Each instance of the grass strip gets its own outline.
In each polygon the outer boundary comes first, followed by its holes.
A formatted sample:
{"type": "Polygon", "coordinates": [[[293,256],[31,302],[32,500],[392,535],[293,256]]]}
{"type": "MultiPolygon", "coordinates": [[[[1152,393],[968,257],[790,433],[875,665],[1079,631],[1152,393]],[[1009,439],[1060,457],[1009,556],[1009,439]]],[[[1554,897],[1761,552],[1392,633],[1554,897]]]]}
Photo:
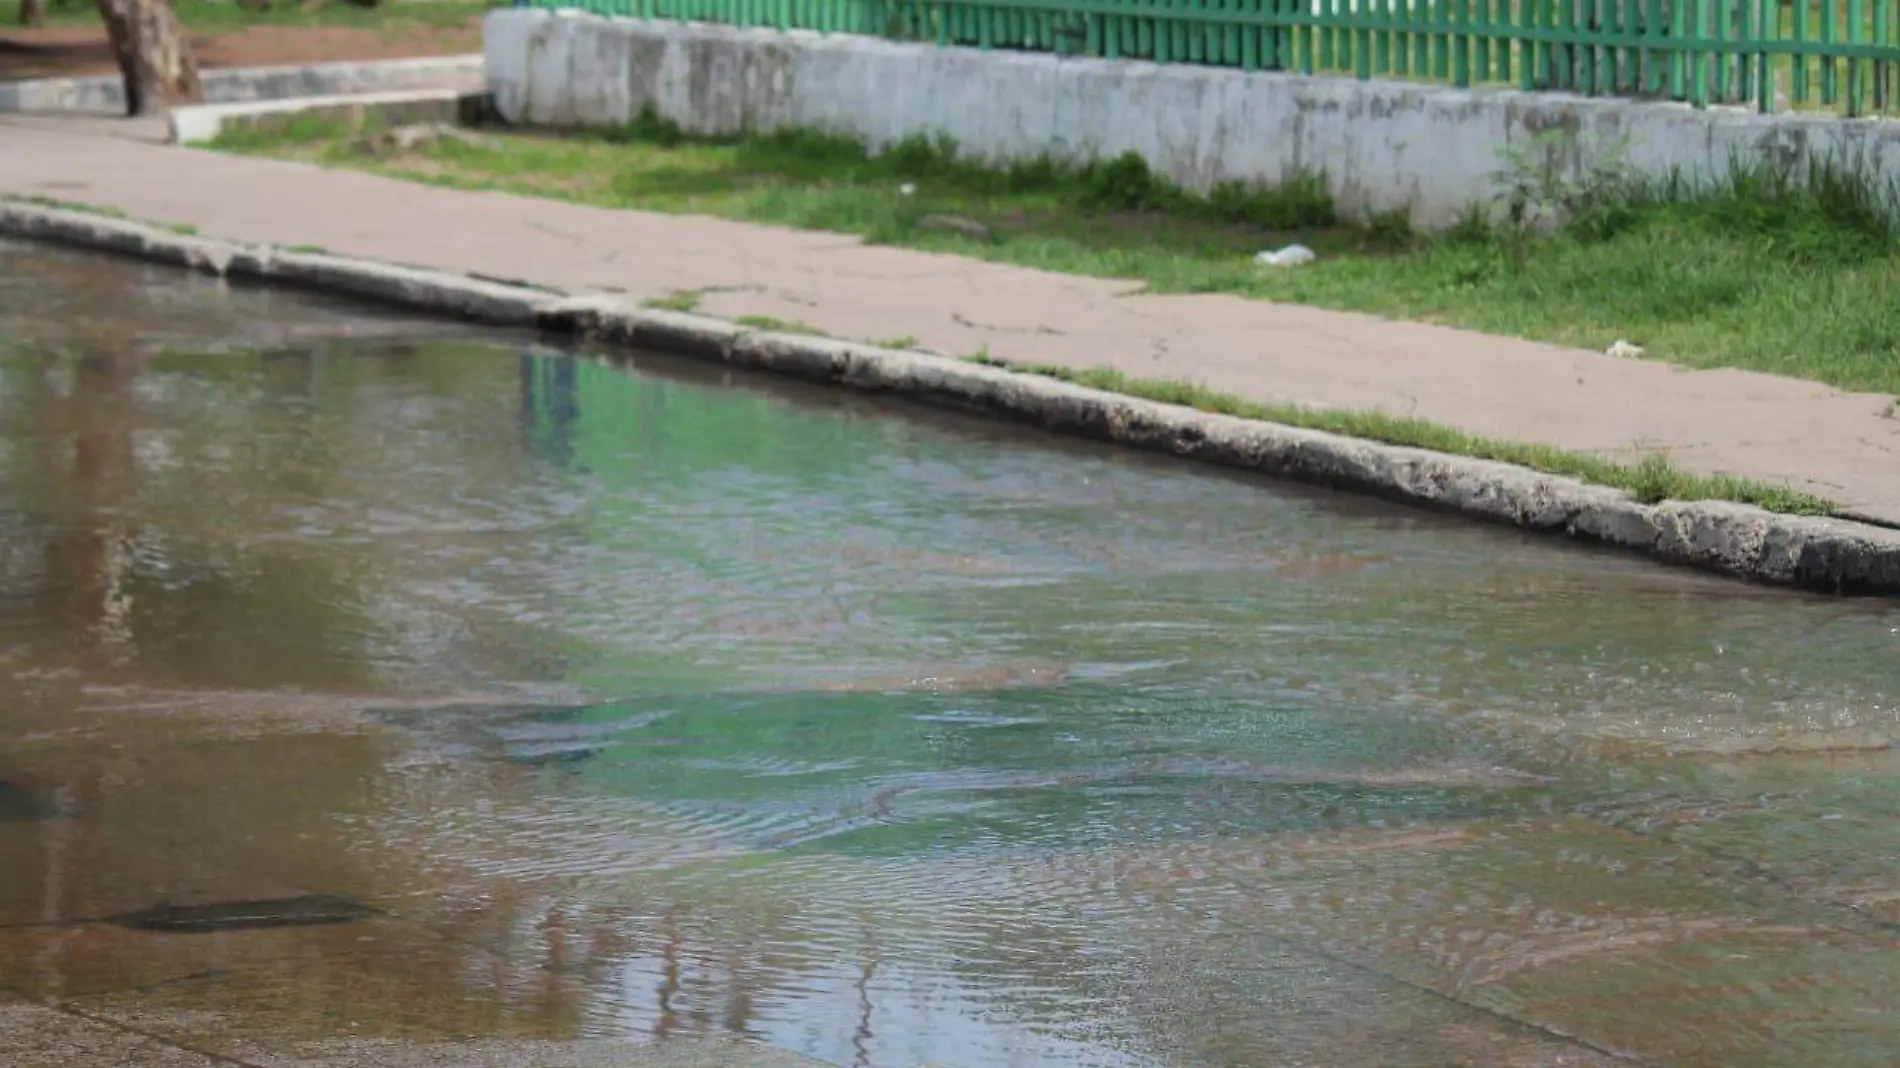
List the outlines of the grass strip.
{"type": "Polygon", "coordinates": [[[1470,434],[1442,424],[1373,411],[1305,408],[1292,405],[1263,404],[1187,382],[1133,377],[1109,368],[1079,370],[1058,366],[1014,363],[978,353],[963,359],[1022,373],[1036,374],[1095,389],[1221,414],[1282,424],[1397,445],[1507,463],[1627,491],[1638,501],[1652,504],[1667,500],[1719,500],[1750,504],[1784,514],[1827,516],[1836,509],[1831,501],[1797,490],[1740,478],[1698,475],[1681,470],[1663,453],[1650,453],[1633,465],[1542,445],[1501,441],[1470,434]]]}

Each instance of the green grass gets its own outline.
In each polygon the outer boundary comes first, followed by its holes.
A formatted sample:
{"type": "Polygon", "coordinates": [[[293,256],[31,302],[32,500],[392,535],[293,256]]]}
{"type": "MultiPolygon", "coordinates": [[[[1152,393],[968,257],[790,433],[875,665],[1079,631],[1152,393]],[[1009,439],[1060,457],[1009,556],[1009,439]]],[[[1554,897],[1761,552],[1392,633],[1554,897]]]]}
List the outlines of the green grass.
{"type": "Polygon", "coordinates": [[[1083,386],[1216,413],[1261,420],[1393,444],[1508,463],[1624,490],[1645,504],[1669,500],[1723,500],[1752,504],[1781,513],[1824,516],[1834,510],[1833,503],[1810,494],[1743,479],[1690,474],[1675,467],[1665,455],[1653,453],[1631,465],[1545,446],[1501,441],[1472,435],[1441,424],[1369,411],[1319,410],[1287,405],[1266,405],[1185,382],[1135,378],[1111,369],[1076,370],[1060,366],[1016,364],[979,353],[963,357],[971,362],[1055,378],[1083,386]]]}
{"type": "Polygon", "coordinates": [[[121,209],[36,195],[21,195],[0,193],[0,203],[28,204],[53,209],[100,216],[106,218],[140,222],[146,225],[160,227],[180,236],[195,236],[200,232],[195,224],[185,223],[164,223],[145,220],[131,220],[121,209]]]}
{"type": "Polygon", "coordinates": [[[652,299],[643,302],[643,307],[686,313],[694,312],[702,302],[703,296],[701,292],[690,290],[677,290],[664,297],[652,299]]]}
{"type": "Polygon", "coordinates": [[[813,336],[829,336],[826,332],[818,328],[799,321],[784,320],[769,316],[751,315],[743,315],[734,320],[737,324],[759,330],[813,336]]]}
{"type": "Polygon", "coordinates": [[[123,219],[127,217],[121,209],[37,195],[0,194],[0,201],[8,201],[67,211],[96,215],[117,219],[123,219]]]}
{"type": "MultiPolygon", "coordinates": [[[[197,32],[239,30],[250,26],[337,27],[397,30],[458,27],[497,4],[476,0],[445,0],[416,3],[388,0],[379,8],[367,8],[336,0],[306,5],[293,0],[274,0],[265,11],[247,11],[232,0],[173,0],[172,8],[186,26],[197,32]]],[[[98,25],[96,4],[75,0],[62,4],[54,0],[47,0],[45,26],[98,25]]],[[[19,0],[0,0],[0,30],[18,26],[19,0]]]]}

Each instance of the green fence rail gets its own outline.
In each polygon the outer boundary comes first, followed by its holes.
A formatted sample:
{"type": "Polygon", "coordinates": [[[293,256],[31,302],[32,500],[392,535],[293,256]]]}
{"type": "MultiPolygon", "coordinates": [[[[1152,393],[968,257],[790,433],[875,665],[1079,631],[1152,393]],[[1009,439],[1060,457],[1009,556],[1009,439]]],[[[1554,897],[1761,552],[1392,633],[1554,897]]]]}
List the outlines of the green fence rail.
{"type": "Polygon", "coordinates": [[[525,6],[581,9],[608,15],[870,35],[972,47],[1375,78],[1415,79],[1457,86],[1488,86],[1711,103],[1752,103],[1761,110],[1822,109],[1853,116],[1884,112],[1894,103],[1900,51],[1894,0],[1262,0],[528,0],[525,6]]]}

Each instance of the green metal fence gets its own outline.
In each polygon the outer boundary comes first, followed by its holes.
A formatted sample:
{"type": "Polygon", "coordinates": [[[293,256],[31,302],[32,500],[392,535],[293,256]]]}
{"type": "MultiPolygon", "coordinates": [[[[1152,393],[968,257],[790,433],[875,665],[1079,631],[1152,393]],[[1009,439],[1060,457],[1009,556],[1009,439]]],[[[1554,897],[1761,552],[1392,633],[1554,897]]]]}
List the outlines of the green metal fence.
{"type": "Polygon", "coordinates": [[[1894,0],[1088,0],[528,0],[529,6],[580,8],[600,14],[871,35],[966,46],[1377,78],[1416,79],[1457,86],[1491,86],[1714,103],[1751,103],[1761,109],[1824,109],[1855,116],[1888,110],[1894,102],[1900,49],[1894,0]]]}

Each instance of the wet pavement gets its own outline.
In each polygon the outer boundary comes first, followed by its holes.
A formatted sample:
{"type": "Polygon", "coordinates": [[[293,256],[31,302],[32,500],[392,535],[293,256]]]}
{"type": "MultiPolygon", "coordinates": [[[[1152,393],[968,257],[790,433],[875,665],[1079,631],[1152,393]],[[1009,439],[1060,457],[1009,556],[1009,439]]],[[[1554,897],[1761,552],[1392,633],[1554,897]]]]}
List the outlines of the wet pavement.
{"type": "Polygon", "coordinates": [[[6,1065],[91,1065],[130,1068],[227,1068],[235,1063],[282,1068],[821,1068],[819,1063],[747,1042],[714,1040],[637,1044],[614,1040],[587,1040],[558,1042],[485,1040],[428,1043],[342,1040],[302,1044],[286,1051],[261,1051],[246,1060],[201,1052],[169,1040],[150,1037],[119,1020],[101,1021],[82,1011],[0,1001],[0,1035],[6,1038],[6,1065]]]}
{"type": "Polygon", "coordinates": [[[0,984],[0,1065],[524,1065],[1181,1066],[1874,1066],[1900,1050],[1899,613],[1885,603],[1794,596],[938,413],[646,357],[617,362],[108,261],[0,244],[0,984]]]}

